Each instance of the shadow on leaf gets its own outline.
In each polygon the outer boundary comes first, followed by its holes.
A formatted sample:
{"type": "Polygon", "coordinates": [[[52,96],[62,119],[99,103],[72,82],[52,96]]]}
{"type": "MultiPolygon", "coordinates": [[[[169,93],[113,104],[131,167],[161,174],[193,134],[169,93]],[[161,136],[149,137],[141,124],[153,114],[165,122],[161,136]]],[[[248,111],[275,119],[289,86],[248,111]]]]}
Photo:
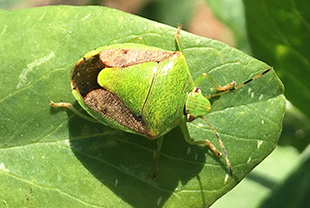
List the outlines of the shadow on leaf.
{"type": "Polygon", "coordinates": [[[75,116],[69,121],[69,127],[71,142],[71,147],[75,155],[88,170],[95,177],[105,186],[127,203],[135,207],[154,207],[163,206],[172,194],[181,190],[192,178],[196,178],[204,166],[207,148],[189,145],[185,141],[179,127],[176,128],[166,135],[165,135],[159,163],[157,180],[152,180],[153,168],[153,162],[157,144],[156,140],[152,140],[139,136],[115,130],[98,123],[91,123],[75,116]],[[198,154],[200,158],[197,160],[198,154]]]}

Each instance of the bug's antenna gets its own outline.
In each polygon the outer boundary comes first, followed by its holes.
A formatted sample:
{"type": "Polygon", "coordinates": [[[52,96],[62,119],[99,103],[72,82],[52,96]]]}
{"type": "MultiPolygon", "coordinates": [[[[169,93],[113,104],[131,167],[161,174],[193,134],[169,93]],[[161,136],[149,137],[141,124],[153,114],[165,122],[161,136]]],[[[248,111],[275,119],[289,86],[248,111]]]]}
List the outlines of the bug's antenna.
{"type": "Polygon", "coordinates": [[[231,176],[233,179],[233,173],[230,162],[227,155],[226,150],[222,141],[218,134],[214,128],[208,121],[207,119],[206,119],[202,116],[199,117],[201,118],[205,121],[206,121],[209,126],[217,138],[219,142],[224,156],[226,161],[227,166],[229,170],[231,176]]]}
{"type": "Polygon", "coordinates": [[[220,92],[212,95],[206,96],[209,98],[219,96],[230,92],[238,89],[242,87],[252,81],[259,78],[265,74],[273,69],[273,67],[270,68],[259,74],[248,80],[237,86],[234,86],[234,84],[230,84],[226,86],[228,87],[222,87],[224,88],[217,91],[222,91],[220,92]]]}

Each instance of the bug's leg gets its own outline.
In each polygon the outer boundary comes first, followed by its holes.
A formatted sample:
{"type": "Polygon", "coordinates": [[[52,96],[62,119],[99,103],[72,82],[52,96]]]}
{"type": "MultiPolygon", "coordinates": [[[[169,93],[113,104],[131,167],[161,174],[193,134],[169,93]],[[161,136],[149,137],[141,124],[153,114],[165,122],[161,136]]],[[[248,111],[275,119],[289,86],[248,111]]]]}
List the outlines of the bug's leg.
{"type": "Polygon", "coordinates": [[[224,154],[227,166],[230,172],[231,177],[233,177],[233,174],[230,162],[227,155],[226,150],[223,143],[221,139],[214,128],[208,121],[207,119],[206,119],[202,116],[199,117],[202,118],[209,126],[217,138],[220,144],[223,154],[224,154]]]}
{"type": "Polygon", "coordinates": [[[59,102],[61,103],[56,103],[52,101],[51,100],[50,105],[51,107],[66,108],[72,111],[72,112],[80,117],[92,122],[97,123],[99,122],[97,120],[90,117],[80,112],[73,107],[71,103],[59,102]]]}
{"type": "Polygon", "coordinates": [[[235,84],[223,90],[219,90],[217,91],[221,91],[221,92],[211,95],[205,96],[208,98],[219,96],[230,92],[238,89],[242,87],[252,81],[259,78],[265,74],[273,69],[273,67],[270,68],[259,74],[246,81],[241,84],[236,86],[236,83],[235,82],[231,82],[235,84]]]}
{"type": "MultiPolygon", "coordinates": [[[[213,144],[208,140],[201,140],[193,141],[190,137],[188,133],[187,127],[185,122],[181,122],[181,128],[186,141],[190,144],[197,145],[203,145],[207,146],[219,157],[223,154],[219,152],[218,152],[213,144]]],[[[213,127],[204,117],[200,116],[204,121],[206,121],[217,138],[219,142],[223,153],[225,157],[225,160],[231,176],[233,179],[233,173],[230,162],[227,155],[226,150],[222,141],[216,131],[213,127]]]]}
{"type": "Polygon", "coordinates": [[[186,141],[187,142],[192,145],[202,145],[207,146],[213,151],[216,156],[220,157],[222,155],[209,140],[199,140],[195,141],[191,139],[188,133],[187,127],[185,122],[182,122],[181,124],[181,128],[186,141]]]}
{"type": "Polygon", "coordinates": [[[216,83],[212,77],[207,73],[203,73],[201,74],[194,80],[195,86],[197,86],[206,78],[208,78],[211,83],[216,90],[217,91],[226,91],[230,89],[235,87],[236,83],[234,81],[224,86],[222,86],[216,83]]]}
{"type": "Polygon", "coordinates": [[[158,165],[160,157],[160,154],[163,142],[163,136],[162,136],[158,138],[157,141],[157,148],[154,159],[154,164],[153,175],[152,179],[153,177],[153,180],[156,180],[157,179],[158,165]]]}
{"type": "Polygon", "coordinates": [[[214,87],[218,93],[211,95],[205,96],[208,98],[219,96],[230,92],[238,89],[242,87],[252,81],[259,78],[265,74],[273,69],[272,67],[244,82],[241,84],[236,86],[236,82],[232,81],[232,82],[226,85],[222,86],[216,83],[212,77],[207,73],[203,73],[201,74],[194,80],[195,86],[198,86],[205,78],[209,78],[208,79],[214,87]]]}
{"type": "Polygon", "coordinates": [[[182,28],[182,25],[180,24],[178,24],[177,29],[175,36],[176,47],[176,51],[181,51],[180,36],[180,32],[182,28]]]}

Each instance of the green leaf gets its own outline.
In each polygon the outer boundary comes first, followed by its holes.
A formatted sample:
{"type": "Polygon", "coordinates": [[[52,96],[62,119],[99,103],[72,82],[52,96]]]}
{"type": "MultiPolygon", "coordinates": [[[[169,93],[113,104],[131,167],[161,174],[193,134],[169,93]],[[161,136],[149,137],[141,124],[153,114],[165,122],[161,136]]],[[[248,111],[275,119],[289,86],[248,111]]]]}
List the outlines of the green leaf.
{"type": "MultiPolygon", "coordinates": [[[[239,90],[222,96],[214,101],[211,113],[206,116],[218,132],[224,143],[235,174],[234,180],[228,177],[224,158],[217,158],[206,148],[188,145],[184,140],[179,126],[165,136],[159,165],[158,180],[152,180],[153,164],[153,156],[156,149],[156,142],[142,137],[114,130],[100,124],[91,123],[76,116],[71,112],[61,109],[51,109],[49,105],[50,100],[72,102],[79,108],[71,94],[70,83],[70,71],[83,54],[103,45],[127,42],[138,37],[143,39],[145,44],[175,51],[174,37],[176,29],[132,15],[115,10],[102,7],[80,7],[57,6],[11,11],[0,11],[0,71],[3,75],[1,80],[0,109],[1,114],[0,127],[0,197],[4,205],[13,207],[112,207],[116,205],[122,207],[195,207],[208,206],[237,184],[250,170],[272,151],[279,136],[285,103],[282,85],[273,71],[254,81],[239,90]]],[[[226,84],[234,81],[241,83],[270,67],[222,43],[182,32],[181,39],[184,54],[194,78],[202,72],[208,72],[220,84],[226,84]]],[[[219,148],[216,138],[207,127],[192,128],[198,120],[188,126],[194,139],[209,139],[219,148]]],[[[206,79],[200,87],[207,94],[214,92],[206,79]]]]}
{"type": "Polygon", "coordinates": [[[246,13],[246,17],[249,39],[253,53],[257,57],[275,67],[286,88],[286,96],[289,101],[309,117],[310,113],[310,109],[307,103],[310,103],[310,83],[306,74],[310,73],[310,56],[309,52],[310,44],[309,40],[310,34],[310,29],[309,25],[310,19],[310,15],[308,11],[310,10],[310,4],[306,1],[301,0],[293,1],[288,0],[280,1],[257,0],[257,1],[243,0],[246,13]]]}
{"type": "MultiPolygon", "coordinates": [[[[275,148],[282,129],[282,117],[285,106],[284,97],[280,94],[283,93],[283,87],[272,70],[272,73],[268,73],[260,78],[246,85],[239,90],[222,96],[213,102],[211,108],[211,112],[206,117],[222,139],[226,149],[230,161],[231,161],[236,181],[240,180],[275,148]]],[[[226,47],[221,48],[220,53],[216,50],[217,48],[214,41],[211,48],[206,47],[198,49],[187,57],[189,67],[196,69],[191,74],[199,74],[207,71],[215,80],[218,84],[223,85],[230,83],[234,80],[238,85],[253,77],[268,68],[267,65],[247,56],[242,52],[226,47]],[[205,57],[198,62],[204,67],[191,67],[191,60],[195,60],[199,56],[205,57]]],[[[212,195],[219,195],[224,193],[236,184],[230,181],[230,177],[227,183],[228,170],[224,158],[222,158],[220,166],[215,156],[211,154],[212,159],[206,158],[208,165],[203,170],[206,174],[203,178],[210,183],[214,182],[212,185],[208,183],[208,197],[212,198],[212,195]]],[[[216,138],[206,123],[201,119],[197,119],[193,122],[188,124],[189,132],[192,138],[201,140],[208,139],[220,150],[220,146],[216,138]]],[[[205,82],[200,86],[202,91],[208,94],[215,93],[210,82],[205,82]]],[[[184,53],[186,56],[186,49],[184,53]]]]}

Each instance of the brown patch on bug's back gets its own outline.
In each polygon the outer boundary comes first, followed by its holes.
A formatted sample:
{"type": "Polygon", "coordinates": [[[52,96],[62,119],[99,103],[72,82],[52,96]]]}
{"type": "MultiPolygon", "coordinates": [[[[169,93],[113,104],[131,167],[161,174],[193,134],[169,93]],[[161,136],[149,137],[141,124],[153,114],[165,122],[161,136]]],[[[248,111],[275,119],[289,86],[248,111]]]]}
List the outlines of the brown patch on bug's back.
{"type": "Polygon", "coordinates": [[[88,59],[81,60],[72,70],[71,73],[71,78],[72,88],[73,88],[79,91],[83,98],[84,97],[85,97],[87,93],[95,89],[101,88],[97,82],[97,78],[99,71],[105,68],[104,64],[100,61],[98,53],[97,55],[93,56],[88,59]]]}
{"type": "Polygon", "coordinates": [[[101,88],[102,89],[97,89],[90,92],[85,96],[84,101],[89,107],[102,116],[107,117],[112,119],[116,122],[132,130],[141,134],[145,135],[150,138],[155,136],[152,134],[144,123],[143,119],[135,115],[112,93],[106,90],[101,88]]]}
{"type": "Polygon", "coordinates": [[[103,64],[107,66],[108,67],[125,67],[137,64],[148,62],[160,62],[168,58],[174,54],[174,52],[164,51],[149,50],[141,49],[131,49],[117,48],[115,49],[110,49],[104,50],[99,53],[99,57],[103,64]]]}

